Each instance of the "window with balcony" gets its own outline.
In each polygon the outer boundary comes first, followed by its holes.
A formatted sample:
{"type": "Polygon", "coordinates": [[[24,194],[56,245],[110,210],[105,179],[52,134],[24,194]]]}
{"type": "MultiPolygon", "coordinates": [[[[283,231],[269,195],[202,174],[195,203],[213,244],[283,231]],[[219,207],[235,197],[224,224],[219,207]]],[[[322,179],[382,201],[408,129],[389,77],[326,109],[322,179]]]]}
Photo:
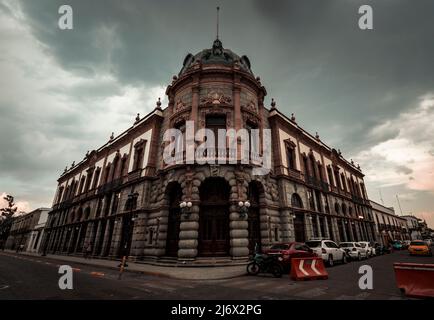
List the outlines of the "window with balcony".
{"type": "Polygon", "coordinates": [[[297,170],[296,165],[296,155],[295,151],[296,145],[291,141],[289,141],[285,143],[286,150],[287,162],[288,169],[295,170],[297,170]]]}
{"type": "Polygon", "coordinates": [[[303,160],[303,168],[304,174],[306,177],[309,176],[308,169],[308,160],[306,156],[304,154],[302,158],[303,160]]]}
{"type": "Polygon", "coordinates": [[[79,192],[80,195],[83,191],[85,182],[85,177],[82,177],[80,181],[79,192]]]}
{"type": "Polygon", "coordinates": [[[334,181],[333,177],[332,168],[329,166],[331,165],[327,166],[327,173],[330,185],[332,186],[334,185],[334,181]]]}
{"type": "Polygon", "coordinates": [[[101,170],[100,168],[97,168],[95,172],[94,177],[93,185],[92,189],[95,189],[97,186],[101,170]]]}
{"type": "Polygon", "coordinates": [[[313,195],[313,191],[309,189],[307,192],[309,204],[311,210],[315,210],[315,203],[313,195]]]}
{"type": "Polygon", "coordinates": [[[347,191],[347,185],[346,187],[345,177],[343,173],[341,173],[341,174],[342,190],[347,191]]]}
{"type": "Polygon", "coordinates": [[[146,140],[141,139],[141,140],[134,145],[134,156],[133,167],[133,171],[140,169],[142,169],[143,165],[144,157],[144,153],[146,145],[146,140]]]}
{"type": "Polygon", "coordinates": [[[211,157],[215,156],[218,152],[217,153],[218,147],[218,139],[219,141],[218,134],[218,130],[221,129],[225,129],[226,131],[226,115],[208,115],[206,118],[206,128],[211,130],[213,133],[215,138],[214,147],[214,152],[210,155],[211,157]]]}

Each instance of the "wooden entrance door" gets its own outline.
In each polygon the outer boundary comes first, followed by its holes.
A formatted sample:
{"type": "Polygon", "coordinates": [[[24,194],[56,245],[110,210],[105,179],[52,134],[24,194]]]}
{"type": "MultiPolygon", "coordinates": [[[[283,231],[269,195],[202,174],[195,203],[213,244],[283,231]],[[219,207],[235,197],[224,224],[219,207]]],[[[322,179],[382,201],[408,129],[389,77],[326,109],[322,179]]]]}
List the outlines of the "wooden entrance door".
{"type": "Polygon", "coordinates": [[[229,254],[229,220],[228,218],[229,214],[227,206],[203,206],[201,209],[199,239],[199,254],[202,256],[225,256],[229,254]]]}
{"type": "Polygon", "coordinates": [[[198,252],[199,256],[225,256],[229,255],[229,194],[230,187],[224,178],[209,178],[204,181],[200,187],[200,196],[201,200],[199,224],[199,237],[198,252]]]}
{"type": "Polygon", "coordinates": [[[294,220],[294,225],[295,241],[298,242],[305,242],[305,232],[304,215],[302,214],[298,214],[294,215],[296,216],[294,220]]]}

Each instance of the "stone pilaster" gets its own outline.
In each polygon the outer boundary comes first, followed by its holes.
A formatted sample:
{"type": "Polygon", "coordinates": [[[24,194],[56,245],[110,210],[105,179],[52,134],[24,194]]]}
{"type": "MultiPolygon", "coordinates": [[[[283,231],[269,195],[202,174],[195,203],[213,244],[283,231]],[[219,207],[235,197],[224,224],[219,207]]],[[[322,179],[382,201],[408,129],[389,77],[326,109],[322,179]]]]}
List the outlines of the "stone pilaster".
{"type": "Polygon", "coordinates": [[[331,238],[328,222],[328,220],[326,216],[323,217],[324,225],[325,235],[323,235],[327,238],[331,239],[332,237],[331,238]]]}
{"type": "Polygon", "coordinates": [[[281,231],[282,238],[282,242],[290,242],[292,237],[292,233],[291,226],[293,223],[291,216],[291,211],[287,209],[281,211],[281,221],[282,233],[281,231]]]}
{"type": "Polygon", "coordinates": [[[323,237],[321,227],[319,215],[316,215],[315,218],[317,226],[318,234],[318,235],[320,238],[323,237]]]}

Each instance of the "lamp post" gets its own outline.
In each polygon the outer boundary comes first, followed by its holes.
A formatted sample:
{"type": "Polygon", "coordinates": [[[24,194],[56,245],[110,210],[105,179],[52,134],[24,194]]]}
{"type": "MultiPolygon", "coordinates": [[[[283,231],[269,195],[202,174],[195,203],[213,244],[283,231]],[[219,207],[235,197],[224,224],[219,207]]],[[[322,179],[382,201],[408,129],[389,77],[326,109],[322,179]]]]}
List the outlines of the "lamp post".
{"type": "Polygon", "coordinates": [[[248,217],[248,212],[250,205],[251,205],[249,201],[239,201],[238,204],[239,211],[241,219],[242,217],[243,219],[248,217]]]}
{"type": "Polygon", "coordinates": [[[128,216],[128,218],[124,217],[124,226],[126,222],[127,223],[125,229],[125,235],[123,243],[121,245],[121,250],[122,260],[120,266],[123,270],[123,268],[128,266],[127,262],[126,261],[129,255],[129,246],[132,236],[132,231],[134,223],[136,219],[136,215],[133,216],[133,210],[137,207],[133,204],[135,204],[137,199],[139,195],[137,192],[132,192],[128,194],[128,200],[130,210],[128,216]]]}

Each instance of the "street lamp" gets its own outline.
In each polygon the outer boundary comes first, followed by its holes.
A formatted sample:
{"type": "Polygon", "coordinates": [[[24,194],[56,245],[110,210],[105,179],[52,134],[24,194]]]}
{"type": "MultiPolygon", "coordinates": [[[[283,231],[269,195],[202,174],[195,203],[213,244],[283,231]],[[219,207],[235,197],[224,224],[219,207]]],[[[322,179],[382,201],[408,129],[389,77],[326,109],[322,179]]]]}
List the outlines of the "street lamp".
{"type": "Polygon", "coordinates": [[[180,203],[179,206],[181,210],[181,214],[184,214],[188,219],[188,217],[191,213],[192,203],[191,201],[185,202],[187,201],[184,201],[180,203]]]}
{"type": "Polygon", "coordinates": [[[249,201],[244,201],[246,202],[241,201],[239,201],[238,205],[241,219],[242,218],[246,218],[248,216],[248,212],[250,205],[251,205],[249,201]]]}

